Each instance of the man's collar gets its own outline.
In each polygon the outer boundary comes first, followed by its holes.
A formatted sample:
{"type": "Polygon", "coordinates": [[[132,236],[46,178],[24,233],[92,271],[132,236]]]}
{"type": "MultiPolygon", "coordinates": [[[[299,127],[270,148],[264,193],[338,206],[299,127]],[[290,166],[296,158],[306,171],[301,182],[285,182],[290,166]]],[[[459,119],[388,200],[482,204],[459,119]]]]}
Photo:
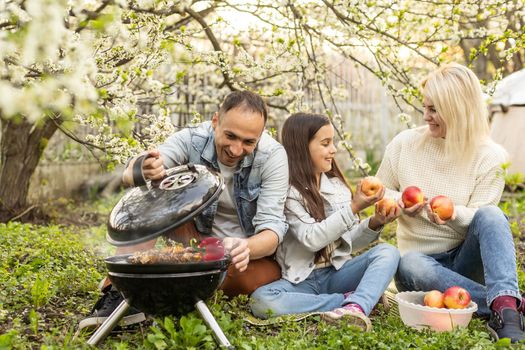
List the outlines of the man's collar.
{"type": "Polygon", "coordinates": [[[215,167],[218,168],[217,156],[215,148],[214,137],[214,133],[213,129],[212,129],[208,138],[205,146],[202,152],[201,157],[215,167]]]}
{"type": "Polygon", "coordinates": [[[255,154],[257,151],[257,146],[254,151],[250,154],[246,155],[242,160],[240,164],[240,168],[243,168],[252,166],[254,160],[255,154]]]}

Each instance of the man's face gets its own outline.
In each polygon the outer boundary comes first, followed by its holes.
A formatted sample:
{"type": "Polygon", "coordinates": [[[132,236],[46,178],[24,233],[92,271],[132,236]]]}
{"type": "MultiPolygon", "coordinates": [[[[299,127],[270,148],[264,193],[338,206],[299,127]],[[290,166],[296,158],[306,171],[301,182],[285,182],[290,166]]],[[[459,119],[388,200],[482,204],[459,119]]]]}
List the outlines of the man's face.
{"type": "Polygon", "coordinates": [[[230,167],[237,166],[242,159],[247,155],[253,153],[264,128],[264,119],[262,114],[250,110],[241,106],[227,111],[220,119],[218,113],[213,116],[212,123],[215,134],[215,144],[218,160],[223,164],[230,167]]]}

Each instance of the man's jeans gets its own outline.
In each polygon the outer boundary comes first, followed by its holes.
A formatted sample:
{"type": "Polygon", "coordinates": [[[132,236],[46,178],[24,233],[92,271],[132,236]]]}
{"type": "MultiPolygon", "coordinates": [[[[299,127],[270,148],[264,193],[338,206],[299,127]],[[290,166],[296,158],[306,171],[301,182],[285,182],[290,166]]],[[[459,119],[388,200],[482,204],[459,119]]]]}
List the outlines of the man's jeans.
{"type": "Polygon", "coordinates": [[[416,252],[410,252],[402,256],[396,276],[396,286],[400,291],[411,290],[427,291],[436,289],[442,291],[452,286],[457,285],[466,289],[478,306],[477,314],[483,317],[490,316],[489,306],[496,297],[504,295],[512,296],[520,300],[516,269],[516,259],[514,243],[507,218],[497,206],[488,206],[478,209],[469,227],[465,241],[459,246],[449,251],[443,253],[428,255],[416,252]]]}
{"type": "Polygon", "coordinates": [[[369,314],[393,278],[399,262],[399,253],[396,248],[388,244],[379,244],[366,252],[348,261],[338,270],[331,266],[314,270],[307,279],[297,284],[292,283],[283,279],[258,288],[251,296],[251,307],[254,315],[261,318],[296,313],[323,311],[329,311],[342,306],[351,302],[359,304],[367,315],[369,314]],[[355,291],[345,299],[343,292],[355,291]]]}

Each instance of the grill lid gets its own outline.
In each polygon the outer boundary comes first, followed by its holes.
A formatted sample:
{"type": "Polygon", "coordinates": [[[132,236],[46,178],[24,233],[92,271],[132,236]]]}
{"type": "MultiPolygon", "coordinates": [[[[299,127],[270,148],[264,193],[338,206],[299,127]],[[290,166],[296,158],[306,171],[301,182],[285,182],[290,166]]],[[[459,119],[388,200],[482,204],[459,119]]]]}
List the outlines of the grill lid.
{"type": "Polygon", "coordinates": [[[132,188],[125,194],[113,208],[109,217],[107,239],[112,245],[119,246],[134,245],[157,237],[179,226],[200,213],[214,201],[218,198],[224,186],[224,181],[220,175],[201,165],[196,165],[190,164],[175,167],[166,170],[166,177],[159,182],[158,186],[152,186],[151,182],[143,186],[132,188]]]}

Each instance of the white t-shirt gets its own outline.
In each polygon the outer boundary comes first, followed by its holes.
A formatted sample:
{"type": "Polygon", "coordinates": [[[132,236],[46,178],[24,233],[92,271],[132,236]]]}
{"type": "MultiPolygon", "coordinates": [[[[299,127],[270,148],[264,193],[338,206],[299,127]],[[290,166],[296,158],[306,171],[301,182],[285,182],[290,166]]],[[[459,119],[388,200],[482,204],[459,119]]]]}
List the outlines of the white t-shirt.
{"type": "Polygon", "coordinates": [[[219,238],[230,237],[239,237],[244,238],[245,236],[243,231],[240,225],[235,202],[234,203],[233,188],[233,175],[238,166],[230,167],[218,162],[221,174],[224,177],[225,187],[219,198],[217,211],[213,223],[212,230],[215,236],[219,238]]]}

